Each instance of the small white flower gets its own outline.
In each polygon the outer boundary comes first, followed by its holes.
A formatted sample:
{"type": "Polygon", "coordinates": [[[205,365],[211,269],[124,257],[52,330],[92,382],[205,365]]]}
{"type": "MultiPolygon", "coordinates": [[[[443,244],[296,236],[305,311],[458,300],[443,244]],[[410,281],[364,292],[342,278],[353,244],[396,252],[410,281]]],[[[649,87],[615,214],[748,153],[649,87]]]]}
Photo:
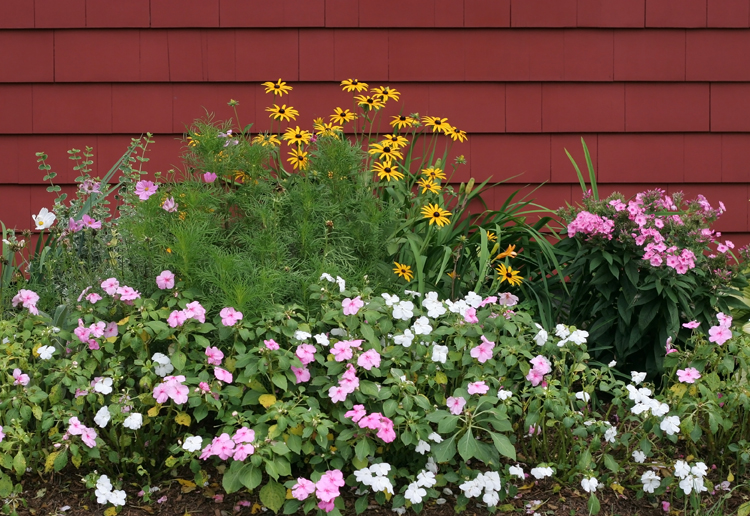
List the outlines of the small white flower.
{"type": "Polygon", "coordinates": [[[434,432],[428,436],[428,439],[434,441],[432,442],[440,443],[444,440],[443,439],[438,433],[434,432]]]}
{"type": "Polygon", "coordinates": [[[447,346],[437,345],[437,344],[433,346],[432,361],[440,363],[445,364],[447,360],[447,357],[449,349],[447,346]]]}
{"type": "Polygon", "coordinates": [[[478,308],[482,304],[483,298],[476,293],[472,291],[467,294],[464,298],[464,300],[469,307],[478,308]]]}
{"type": "Polygon", "coordinates": [[[106,427],[106,426],[110,420],[111,416],[108,407],[104,406],[99,409],[99,410],[94,418],[94,420],[99,427],[102,428],[106,427]]]}
{"type": "Polygon", "coordinates": [[[557,326],[556,324],[556,330],[555,335],[561,339],[565,339],[570,335],[570,331],[566,326],[562,324],[558,324],[557,326]]]}
{"type": "Polygon", "coordinates": [[[38,215],[32,215],[32,219],[35,221],[35,230],[42,230],[46,229],[50,227],[54,224],[56,217],[54,213],[48,211],[47,208],[42,208],[38,215]]]}
{"type": "Polygon", "coordinates": [[[371,486],[375,492],[387,492],[391,494],[394,492],[393,487],[388,477],[382,476],[377,476],[372,478],[371,486]]]}
{"type": "Polygon", "coordinates": [[[498,492],[490,490],[485,490],[485,493],[483,497],[483,502],[490,507],[496,506],[499,501],[499,496],[498,492]]]}
{"type": "Polygon", "coordinates": [[[157,364],[154,369],[155,373],[159,376],[164,377],[170,374],[174,370],[174,366],[171,364],[170,358],[165,355],[161,353],[156,353],[152,356],[152,360],[157,364]]]}
{"type": "Polygon", "coordinates": [[[612,368],[616,366],[617,364],[618,363],[614,360],[613,360],[608,363],[608,367],[612,368]]]}
{"type": "Polygon", "coordinates": [[[433,457],[429,457],[427,462],[425,466],[427,470],[431,472],[436,475],[437,475],[438,471],[438,466],[435,462],[433,457]]]}
{"type": "Polygon", "coordinates": [[[108,499],[109,503],[115,506],[124,506],[126,501],[126,492],[123,490],[115,490],[110,493],[108,499]]]}
{"type": "Polygon", "coordinates": [[[402,301],[393,306],[393,317],[396,319],[403,320],[405,321],[410,320],[413,315],[414,304],[410,301],[402,301]]]}
{"type": "Polygon", "coordinates": [[[657,401],[658,400],[651,399],[648,404],[650,408],[653,415],[657,417],[661,417],[665,415],[669,412],[670,408],[668,404],[657,401]]]}
{"type": "Polygon", "coordinates": [[[132,413],[124,420],[123,425],[125,427],[133,430],[137,430],[141,427],[143,422],[143,416],[139,413],[132,413]]]}
{"type": "Polygon", "coordinates": [[[419,487],[419,486],[416,482],[409,484],[409,485],[405,493],[404,492],[404,497],[413,504],[418,504],[422,502],[423,498],[427,493],[425,489],[419,487]]]}
{"type": "Polygon", "coordinates": [[[585,402],[588,402],[590,399],[590,394],[586,392],[582,391],[581,392],[577,392],[575,395],[576,398],[585,402]]]}
{"type": "Polygon", "coordinates": [[[182,448],[189,452],[194,452],[202,448],[202,438],[198,436],[192,436],[187,438],[186,438],[182,446],[182,448]]]}
{"type": "Polygon", "coordinates": [[[610,442],[608,443],[613,443],[615,442],[615,438],[617,434],[617,430],[616,427],[612,426],[605,431],[604,437],[605,441],[610,442]]]}
{"type": "Polygon", "coordinates": [[[405,329],[403,335],[394,336],[394,342],[407,348],[411,346],[414,336],[410,329],[405,329]]]}
{"type": "Polygon", "coordinates": [[[678,416],[669,416],[664,418],[660,424],[660,428],[669,435],[674,435],[680,432],[680,420],[678,416]]]}
{"type": "Polygon", "coordinates": [[[363,468],[354,472],[355,478],[357,481],[366,486],[371,486],[374,478],[371,471],[367,468],[363,468]]]}
{"type": "Polygon", "coordinates": [[[643,372],[642,372],[631,371],[631,376],[632,382],[636,385],[638,385],[646,379],[647,373],[643,372]]]}
{"type": "Polygon", "coordinates": [[[708,469],[705,463],[701,462],[697,462],[696,465],[691,468],[691,474],[697,477],[703,477],[707,474],[708,469]]]}
{"type": "Polygon", "coordinates": [[[95,495],[98,503],[104,505],[109,503],[109,496],[111,495],[111,491],[101,489],[98,486],[95,490],[95,495]]]}
{"type": "Polygon", "coordinates": [[[644,463],[646,459],[646,455],[640,450],[635,450],[631,453],[633,458],[636,463],[644,463]]]}
{"type": "Polygon", "coordinates": [[[548,338],[548,334],[542,326],[537,323],[535,324],[539,330],[533,338],[538,346],[543,346],[547,342],[548,338]]]}
{"type": "Polygon", "coordinates": [[[688,475],[679,482],[680,488],[684,491],[685,495],[690,495],[693,489],[694,479],[693,475],[688,475]]]}
{"type": "Polygon", "coordinates": [[[567,339],[567,340],[579,345],[586,343],[587,339],[589,335],[587,331],[581,330],[574,330],[567,339]]]}
{"type": "Polygon", "coordinates": [[[110,492],[112,489],[112,485],[107,475],[101,475],[97,481],[96,486],[97,488],[102,490],[106,492],[110,492]]]}
{"type": "Polygon", "coordinates": [[[526,479],[525,478],[525,475],[523,469],[519,466],[521,465],[514,465],[516,466],[511,466],[509,469],[509,473],[510,475],[515,476],[522,480],[526,479]]]}
{"type": "Polygon", "coordinates": [[[299,341],[304,341],[308,340],[312,336],[309,332],[305,332],[300,330],[296,330],[294,334],[294,338],[299,341]]]}
{"type": "Polygon", "coordinates": [[[430,488],[434,486],[436,482],[435,474],[430,471],[423,470],[417,475],[417,479],[416,483],[421,487],[430,488]]]}
{"type": "Polygon", "coordinates": [[[425,441],[421,440],[420,439],[415,449],[416,452],[423,455],[428,452],[430,451],[431,447],[429,443],[425,441]]]}
{"type": "Polygon", "coordinates": [[[321,333],[314,336],[315,339],[318,345],[329,346],[330,343],[328,338],[326,334],[322,333],[321,333]]]}
{"type": "Polygon", "coordinates": [[[399,297],[395,295],[393,295],[386,293],[381,294],[381,295],[384,299],[387,307],[388,306],[392,306],[400,301],[399,297]]]}
{"type": "Polygon", "coordinates": [[[113,382],[112,378],[103,378],[96,382],[94,386],[94,391],[98,392],[105,395],[109,394],[113,391],[112,386],[113,382]]]}
{"type": "Polygon", "coordinates": [[[334,278],[329,274],[324,272],[321,276],[320,275],[319,281],[321,281],[324,279],[330,282],[335,282],[334,278]]]}
{"type": "Polygon", "coordinates": [[[416,320],[412,326],[413,332],[414,330],[415,335],[427,335],[432,332],[432,328],[427,317],[421,316],[416,320]]]}
{"type": "Polygon", "coordinates": [[[644,492],[649,493],[654,493],[655,490],[659,488],[661,479],[654,471],[649,470],[644,473],[641,477],[641,481],[643,485],[644,492]]]}
{"type": "Polygon", "coordinates": [[[421,297],[421,293],[420,293],[416,291],[408,290],[404,290],[404,293],[408,295],[412,296],[412,298],[421,297]]]}
{"type": "Polygon", "coordinates": [[[552,476],[554,474],[554,470],[550,467],[535,467],[537,468],[532,468],[530,472],[532,476],[539,480],[548,477],[552,476]]]}
{"type": "Polygon", "coordinates": [[[400,516],[403,516],[406,512],[406,507],[396,507],[392,508],[392,511],[396,513],[400,516]]]}
{"type": "Polygon", "coordinates": [[[41,346],[37,351],[41,359],[46,360],[50,359],[55,352],[55,350],[54,346],[49,345],[47,346],[41,346]]]}
{"type": "Polygon", "coordinates": [[[338,276],[337,275],[336,282],[338,284],[340,292],[344,292],[346,285],[345,280],[338,276]]]}
{"type": "Polygon", "coordinates": [[[690,473],[690,467],[688,463],[682,460],[677,460],[674,466],[675,476],[682,478],[686,478],[690,473]]]}
{"type": "Polygon", "coordinates": [[[374,475],[379,476],[385,476],[390,472],[391,468],[390,464],[386,463],[379,463],[371,465],[369,469],[374,475]]]}
{"type": "Polygon", "coordinates": [[[480,496],[482,492],[483,488],[483,484],[479,480],[479,478],[473,480],[467,481],[460,485],[459,487],[464,493],[467,498],[471,498],[480,496]]]}
{"type": "Polygon", "coordinates": [[[501,400],[506,400],[512,397],[513,395],[512,391],[502,389],[499,389],[497,393],[497,397],[501,400]]]}
{"type": "Polygon", "coordinates": [[[589,478],[585,478],[581,480],[581,486],[585,492],[591,493],[595,492],[599,484],[598,480],[593,477],[589,478]]]}

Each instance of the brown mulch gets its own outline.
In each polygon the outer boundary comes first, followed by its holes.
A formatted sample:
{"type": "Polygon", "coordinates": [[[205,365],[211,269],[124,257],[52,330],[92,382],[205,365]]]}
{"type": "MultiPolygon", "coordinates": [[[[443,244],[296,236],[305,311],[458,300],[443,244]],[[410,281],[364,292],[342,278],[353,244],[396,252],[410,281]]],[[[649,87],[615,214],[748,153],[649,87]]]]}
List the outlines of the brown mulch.
{"type": "MultiPolygon", "coordinates": [[[[157,514],[167,516],[245,516],[249,515],[270,516],[272,512],[262,508],[256,496],[248,493],[233,493],[216,502],[214,496],[224,493],[217,484],[201,489],[195,488],[191,491],[176,481],[165,484],[158,492],[154,493],[150,504],[138,505],[136,491],[128,488],[128,504],[118,513],[122,516],[145,516],[157,514]],[[165,496],[167,501],[156,503],[158,499],[165,496]],[[247,507],[238,503],[247,502],[247,507]]],[[[103,516],[106,507],[97,504],[92,489],[88,489],[80,481],[80,477],[69,475],[57,475],[49,479],[27,478],[22,482],[24,489],[23,495],[28,506],[19,505],[16,509],[21,516],[103,516]]],[[[552,484],[543,482],[523,491],[514,499],[500,502],[497,514],[527,514],[525,505],[536,500],[544,502],[535,511],[541,516],[564,515],[588,515],[587,494],[567,488],[553,494],[552,484]]],[[[629,490],[622,497],[610,489],[597,493],[601,504],[601,516],[665,516],[660,503],[643,498],[639,499],[629,490]]],[[[433,500],[426,506],[421,514],[427,516],[450,516],[455,514],[455,496],[445,496],[447,503],[438,506],[433,500]]],[[[750,498],[747,493],[735,493],[723,514],[736,514],[736,508],[750,498]]],[[[366,512],[367,516],[396,516],[389,507],[379,506],[373,499],[366,512]]],[[[467,516],[485,516],[490,512],[480,504],[471,504],[463,513],[467,516]]],[[[354,503],[358,497],[352,492],[343,494],[347,509],[345,516],[355,516],[354,503]]],[[[709,508],[719,500],[719,493],[714,497],[705,494],[703,500],[709,508]]]]}

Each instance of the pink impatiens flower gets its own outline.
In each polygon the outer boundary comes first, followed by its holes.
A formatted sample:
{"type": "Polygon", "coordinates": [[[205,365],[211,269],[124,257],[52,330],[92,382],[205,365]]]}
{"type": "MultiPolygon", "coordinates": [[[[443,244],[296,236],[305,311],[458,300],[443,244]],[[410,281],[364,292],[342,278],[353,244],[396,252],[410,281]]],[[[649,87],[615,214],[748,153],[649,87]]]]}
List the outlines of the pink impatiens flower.
{"type": "Polygon", "coordinates": [[[381,357],[379,353],[374,349],[370,349],[358,357],[357,365],[369,371],[373,368],[379,368],[381,361],[381,357]]]}
{"type": "Polygon", "coordinates": [[[352,409],[344,414],[344,417],[352,419],[355,423],[360,421],[366,414],[366,410],[365,410],[363,405],[357,404],[352,407],[352,409]]]}
{"type": "Polygon", "coordinates": [[[484,394],[488,392],[489,388],[484,381],[478,381],[469,384],[467,390],[469,394],[484,394]]]}
{"type": "Polygon", "coordinates": [[[712,326],[709,330],[709,341],[714,342],[719,345],[722,345],[728,340],[732,337],[732,333],[730,329],[722,325],[718,326],[712,326]]]}
{"type": "Polygon", "coordinates": [[[471,350],[470,355],[475,358],[481,363],[484,363],[493,357],[494,342],[488,341],[484,335],[481,336],[482,343],[471,350]]]}
{"type": "Polygon", "coordinates": [[[197,301],[192,302],[187,304],[185,309],[185,313],[188,318],[192,318],[196,320],[201,323],[205,323],[205,317],[206,311],[204,307],[197,301]]]}
{"type": "Polygon", "coordinates": [[[38,294],[30,290],[26,289],[22,289],[12,298],[12,304],[15,308],[19,304],[28,309],[30,313],[34,315],[38,315],[38,310],[35,304],[38,302],[39,298],[38,294]]]}
{"type": "Polygon", "coordinates": [[[145,201],[151,196],[156,193],[159,186],[150,181],[140,181],[136,183],[135,193],[141,201],[145,201]]]}
{"type": "Polygon", "coordinates": [[[78,418],[74,416],[70,418],[68,423],[69,425],[67,433],[71,435],[81,435],[86,427],[80,422],[78,418]]]}
{"type": "Polygon", "coordinates": [[[463,313],[463,315],[465,322],[470,323],[478,323],[479,321],[476,315],[476,309],[472,307],[468,307],[463,313]]]}
{"type": "Polygon", "coordinates": [[[167,322],[170,327],[175,328],[184,324],[187,319],[186,313],[182,310],[175,310],[167,317],[167,322]]]}
{"type": "Polygon", "coordinates": [[[329,389],[328,394],[332,401],[335,403],[346,400],[348,393],[347,389],[339,385],[337,386],[333,386],[329,389]]]}
{"type": "Polygon", "coordinates": [[[132,301],[136,299],[140,298],[140,293],[132,288],[127,286],[117,287],[116,293],[120,296],[121,301],[132,301]]]}
{"type": "Polygon", "coordinates": [[[364,304],[359,295],[353,299],[346,298],[342,301],[343,315],[355,315],[364,304]]]}
{"type": "Polygon", "coordinates": [[[697,369],[693,367],[690,367],[685,369],[677,370],[677,375],[680,382],[687,383],[693,383],[702,376],[697,369]]]}
{"type": "Polygon", "coordinates": [[[233,380],[232,374],[225,370],[219,367],[214,367],[214,373],[217,379],[226,383],[231,384],[233,380]]]}
{"type": "Polygon", "coordinates": [[[272,339],[268,339],[270,340],[264,340],[265,347],[269,350],[273,351],[279,349],[279,344],[274,341],[276,340],[272,339]]]}
{"type": "Polygon", "coordinates": [[[160,275],[156,277],[156,283],[159,289],[172,289],[175,284],[175,276],[172,272],[168,270],[163,270],[160,275]]]}
{"type": "Polygon", "coordinates": [[[14,379],[14,385],[18,385],[25,386],[30,382],[30,378],[27,374],[23,373],[20,368],[14,368],[12,375],[14,379]]]}
{"type": "Polygon", "coordinates": [[[312,345],[308,344],[301,344],[297,349],[295,353],[303,365],[307,365],[315,360],[314,356],[317,349],[312,345]]]}
{"type": "Polygon", "coordinates": [[[207,356],[207,360],[208,364],[217,366],[220,365],[224,356],[223,352],[217,347],[213,347],[209,346],[205,351],[205,355],[207,356]]]}
{"type": "Polygon", "coordinates": [[[85,427],[81,434],[81,438],[84,443],[90,448],[96,447],[96,440],[97,434],[95,430],[91,428],[85,427]]]}
{"type": "Polygon", "coordinates": [[[446,402],[448,407],[451,414],[457,415],[461,414],[466,403],[466,400],[462,397],[456,397],[450,396],[446,402]]]}
{"type": "Polygon", "coordinates": [[[694,329],[699,327],[701,323],[695,320],[682,324],[683,327],[686,328],[690,329],[694,329]]]}
{"type": "Polygon", "coordinates": [[[551,362],[544,356],[539,355],[530,361],[533,367],[539,371],[543,376],[551,372],[551,362]]]}
{"type": "Polygon", "coordinates": [[[532,386],[538,386],[543,380],[544,375],[538,369],[532,368],[527,375],[526,378],[530,383],[531,381],[532,386]]]}
{"type": "Polygon", "coordinates": [[[292,489],[292,496],[296,499],[302,501],[307,499],[311,494],[315,492],[316,488],[315,483],[307,479],[301,478],[297,478],[297,484],[294,485],[292,489]]]}
{"type": "Polygon", "coordinates": [[[220,315],[222,319],[222,324],[227,327],[234,326],[235,324],[243,319],[243,314],[232,307],[226,307],[221,310],[220,315]]]}
{"type": "Polygon", "coordinates": [[[181,383],[185,381],[185,376],[181,375],[175,376],[167,376],[162,383],[156,385],[153,390],[153,395],[158,403],[164,403],[170,398],[177,404],[183,404],[188,401],[189,388],[181,383]]]}
{"type": "Polygon", "coordinates": [[[97,293],[90,293],[85,297],[87,301],[93,304],[94,304],[103,298],[97,293]]]}
{"type": "Polygon", "coordinates": [[[298,368],[294,366],[291,366],[291,369],[295,376],[296,382],[297,384],[302,383],[309,381],[311,377],[310,371],[306,367],[298,368]]]}
{"type": "Polygon", "coordinates": [[[105,280],[101,283],[101,287],[108,295],[112,296],[116,293],[119,286],[119,281],[114,278],[110,278],[105,280]]]}

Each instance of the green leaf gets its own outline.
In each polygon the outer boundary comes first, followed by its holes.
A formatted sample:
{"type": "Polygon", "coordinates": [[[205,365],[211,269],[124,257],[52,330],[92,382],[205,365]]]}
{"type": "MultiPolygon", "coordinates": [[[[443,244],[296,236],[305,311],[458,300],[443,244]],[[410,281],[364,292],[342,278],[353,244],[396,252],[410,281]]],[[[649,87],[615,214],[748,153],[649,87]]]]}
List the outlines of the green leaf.
{"type": "Polygon", "coordinates": [[[177,371],[182,371],[186,364],[187,358],[185,354],[181,351],[177,351],[171,356],[171,361],[173,365],[177,371]]]}
{"type": "Polygon", "coordinates": [[[432,446],[432,450],[435,462],[440,463],[448,462],[450,460],[456,455],[455,435],[440,443],[435,444],[432,446]]]}
{"type": "Polygon", "coordinates": [[[458,451],[460,455],[464,460],[468,460],[478,455],[479,449],[471,431],[472,430],[467,430],[464,435],[459,441],[458,446],[458,451]]]}
{"type": "Polygon", "coordinates": [[[263,505],[277,513],[282,507],[284,503],[286,494],[286,490],[284,486],[274,481],[269,481],[260,491],[259,496],[263,505]]]}
{"type": "Polygon", "coordinates": [[[600,503],[597,498],[595,494],[592,493],[589,499],[587,506],[588,506],[589,514],[597,514],[601,511],[600,503]]]}
{"type": "Polygon", "coordinates": [[[367,508],[369,504],[369,498],[366,496],[360,496],[355,503],[355,506],[356,514],[362,514],[367,508]]]}
{"type": "Polygon", "coordinates": [[[262,479],[262,472],[260,468],[256,467],[251,464],[246,464],[242,469],[240,475],[240,479],[242,484],[249,489],[255,489],[261,483],[262,479]]]}
{"type": "Polygon", "coordinates": [[[286,390],[287,388],[287,380],[285,376],[281,373],[277,372],[276,374],[275,372],[272,378],[272,382],[282,390],[286,390]]]}
{"type": "Polygon", "coordinates": [[[297,454],[301,454],[302,441],[301,437],[297,435],[293,434],[289,434],[289,436],[286,444],[291,451],[297,454]]]}
{"type": "Polygon", "coordinates": [[[501,455],[516,461],[516,452],[515,448],[507,436],[493,432],[491,434],[495,447],[501,455]]]}
{"type": "Polygon", "coordinates": [[[53,467],[56,472],[60,471],[67,465],[68,459],[68,450],[63,448],[63,451],[56,456],[53,463],[53,467]]]}
{"type": "Polygon", "coordinates": [[[442,418],[438,424],[438,432],[441,434],[446,434],[454,431],[456,427],[460,417],[453,415],[442,418]]]}
{"type": "Polygon", "coordinates": [[[13,489],[13,484],[9,476],[1,472],[0,473],[0,498],[4,498],[8,497],[11,493],[13,489]]]}
{"type": "MultiPolygon", "coordinates": [[[[750,516],[750,502],[744,502],[738,509],[737,516],[750,516]]],[[[2,493],[0,493],[0,496],[2,496],[2,493]]]]}
{"type": "Polygon", "coordinates": [[[222,485],[227,494],[235,492],[242,488],[243,484],[240,479],[241,471],[243,468],[243,463],[238,461],[233,461],[228,470],[226,470],[222,478],[222,485]]]}
{"type": "Polygon", "coordinates": [[[605,466],[613,472],[616,473],[620,470],[620,468],[616,460],[609,454],[605,454],[604,457],[605,466]]]}
{"type": "Polygon", "coordinates": [[[25,474],[26,470],[26,461],[24,455],[20,449],[13,460],[13,467],[16,472],[20,475],[25,474]]]}

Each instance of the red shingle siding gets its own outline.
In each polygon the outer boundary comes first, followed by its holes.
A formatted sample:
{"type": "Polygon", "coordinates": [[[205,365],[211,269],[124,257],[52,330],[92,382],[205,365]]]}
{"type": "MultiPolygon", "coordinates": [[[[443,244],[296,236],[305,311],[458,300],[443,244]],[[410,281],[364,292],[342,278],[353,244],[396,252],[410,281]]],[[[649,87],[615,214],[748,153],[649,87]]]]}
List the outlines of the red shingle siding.
{"type": "Polygon", "coordinates": [[[179,165],[182,131],[208,110],[221,120],[235,116],[228,99],[238,99],[241,122],[259,130],[271,128],[266,107],[273,103],[286,103],[300,109],[299,125],[351,104],[351,94],[341,92],[338,82],[352,77],[376,85],[388,83],[403,93],[400,102],[391,102],[382,114],[384,120],[399,112],[439,115],[469,133],[470,141],[452,146],[449,159],[463,154],[468,162],[452,180],[516,178],[488,193],[486,200],[499,204],[516,189],[553,208],[581,198],[580,186],[564,151],[566,147],[583,168],[582,135],[588,144],[602,193],[618,190],[628,194],[652,187],[706,194],[711,202],[723,201],[730,211],[717,225],[741,244],[750,241],[747,185],[750,181],[750,30],[750,6],[750,0],[303,0],[133,0],[119,4],[106,0],[0,0],[0,65],[0,150],[6,158],[0,176],[0,219],[11,226],[28,227],[29,215],[52,197],[44,191],[34,152],[46,151],[61,183],[71,184],[75,176],[65,150],[90,145],[98,152],[94,172],[103,174],[127,147],[130,137],[148,131],[157,134],[148,168],[151,172],[179,165]],[[296,87],[292,95],[281,99],[266,95],[259,82],[281,78],[296,87]]]}

